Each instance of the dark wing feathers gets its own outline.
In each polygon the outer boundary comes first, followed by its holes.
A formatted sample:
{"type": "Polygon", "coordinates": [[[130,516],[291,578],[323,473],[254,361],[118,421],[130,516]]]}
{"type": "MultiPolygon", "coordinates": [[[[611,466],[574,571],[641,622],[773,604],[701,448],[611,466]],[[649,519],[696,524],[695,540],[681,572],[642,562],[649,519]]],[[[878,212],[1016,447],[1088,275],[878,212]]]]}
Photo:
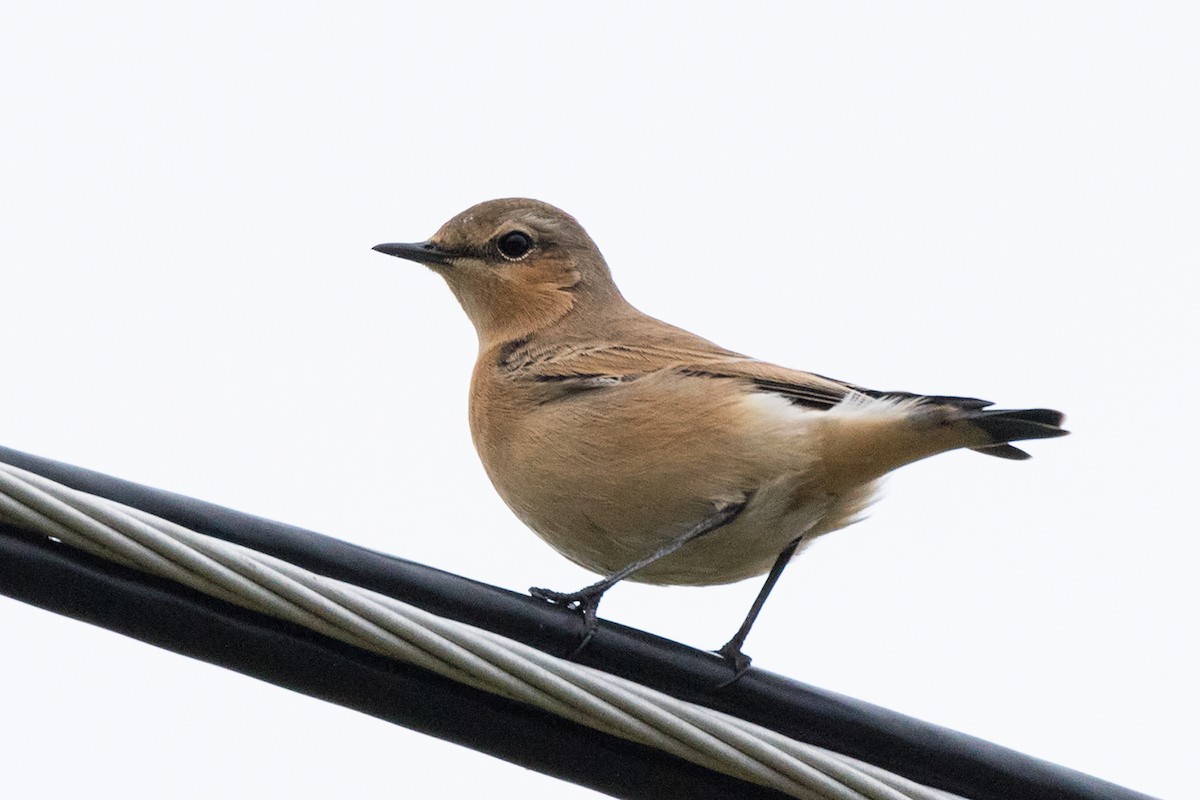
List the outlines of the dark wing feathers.
{"type": "Polygon", "coordinates": [[[994,404],[990,401],[977,398],[937,395],[923,395],[915,393],[900,391],[889,391],[860,389],[858,390],[869,396],[876,398],[917,399],[935,404],[952,406],[966,410],[972,409],[976,410],[985,408],[994,404]]]}
{"type": "Polygon", "coordinates": [[[832,408],[844,400],[846,396],[858,388],[842,383],[843,390],[829,387],[824,381],[835,382],[825,378],[821,384],[790,382],[757,378],[750,381],[760,390],[777,394],[784,397],[795,404],[811,408],[824,409],[832,408]]]}

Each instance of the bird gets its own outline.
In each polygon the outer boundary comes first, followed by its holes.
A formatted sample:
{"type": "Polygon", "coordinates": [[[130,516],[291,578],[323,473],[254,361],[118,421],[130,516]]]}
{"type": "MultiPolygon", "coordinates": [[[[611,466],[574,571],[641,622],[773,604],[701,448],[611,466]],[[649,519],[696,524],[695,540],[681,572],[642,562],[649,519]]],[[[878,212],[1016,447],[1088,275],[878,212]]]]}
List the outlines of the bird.
{"type": "Polygon", "coordinates": [[[717,650],[741,676],[751,663],[743,648],[750,629],[787,564],[814,539],[859,521],[876,496],[880,478],[903,465],[958,448],[1016,461],[1030,456],[1010,442],[1063,436],[1063,413],[1046,408],[998,410],[988,400],[875,389],[754,359],[648,315],[624,299],[599,248],[574,216],[532,198],[483,201],[452,218],[425,242],[377,244],[373,250],[425,265],[444,279],[476,330],[479,346],[468,395],[470,432],[484,469],[501,498],[522,522],[565,557],[603,578],[575,592],[531,588],[532,595],[583,614],[582,649],[596,629],[599,599],[621,579],[663,585],[718,585],[767,576],[735,636],[717,650]]]}

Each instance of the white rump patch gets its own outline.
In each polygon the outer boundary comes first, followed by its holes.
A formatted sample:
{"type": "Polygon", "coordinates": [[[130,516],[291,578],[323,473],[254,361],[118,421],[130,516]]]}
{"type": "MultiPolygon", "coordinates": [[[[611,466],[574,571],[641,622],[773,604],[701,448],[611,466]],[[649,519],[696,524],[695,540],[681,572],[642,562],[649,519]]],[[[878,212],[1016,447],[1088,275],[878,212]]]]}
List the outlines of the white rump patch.
{"type": "Polygon", "coordinates": [[[901,417],[905,416],[921,403],[920,399],[914,398],[874,398],[859,392],[851,392],[838,404],[825,413],[841,416],[874,417],[901,417]]]}
{"type": "Polygon", "coordinates": [[[827,410],[815,409],[795,404],[784,396],[769,392],[754,392],[743,396],[748,411],[756,416],[783,423],[793,424],[800,421],[811,421],[815,415],[834,414],[840,416],[867,417],[889,417],[894,418],[906,416],[912,409],[920,404],[921,400],[912,398],[874,398],[859,392],[851,392],[837,405],[827,410]]]}
{"type": "Polygon", "coordinates": [[[794,404],[783,396],[778,394],[763,391],[747,393],[741,397],[747,412],[755,417],[786,425],[792,425],[802,420],[810,420],[813,413],[823,413],[794,404]]]}

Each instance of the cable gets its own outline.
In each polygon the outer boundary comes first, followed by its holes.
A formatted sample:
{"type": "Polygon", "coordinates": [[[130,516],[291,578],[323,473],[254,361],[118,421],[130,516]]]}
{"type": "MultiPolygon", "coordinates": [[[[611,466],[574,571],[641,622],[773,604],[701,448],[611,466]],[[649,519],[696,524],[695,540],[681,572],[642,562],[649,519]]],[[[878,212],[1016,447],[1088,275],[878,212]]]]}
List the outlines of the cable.
{"type": "Polygon", "coordinates": [[[448,678],[529,704],[600,731],[655,747],[691,762],[807,800],[934,800],[942,795],[915,785],[904,793],[856,767],[853,761],[631,683],[599,671],[549,656],[518,642],[416,609],[394,599],[302,570],[280,560],[194,532],[141,511],[71,489],[15,467],[0,464],[0,514],[7,522],[42,532],[69,545],[175,581],[236,605],[308,627],[319,633],[385,656],[402,659],[448,678]]]}
{"type": "MultiPolygon", "coordinates": [[[[1146,797],[1104,782],[891,712],[754,670],[728,689],[714,694],[710,688],[725,676],[725,667],[715,657],[606,623],[589,649],[595,662],[619,662],[629,677],[665,688],[677,698],[698,699],[799,739],[825,744],[831,740],[846,746],[836,748],[912,778],[932,775],[932,783],[972,797],[1121,798],[1146,797]],[[817,735],[793,736],[796,729],[817,735]]],[[[569,648],[579,629],[573,616],[516,595],[259,518],[0,448],[0,460],[19,463],[80,487],[101,491],[182,521],[186,519],[225,538],[238,538],[297,555],[296,562],[319,565],[326,574],[352,573],[355,581],[385,586],[394,594],[451,610],[450,616],[490,616],[491,628],[512,631],[551,650],[569,648]]],[[[172,571],[187,573],[210,591],[245,579],[236,559],[224,561],[210,552],[190,556],[164,543],[161,552],[146,547],[152,526],[142,511],[126,509],[131,545],[100,537],[92,545],[128,561],[159,561],[172,571]]],[[[725,719],[717,740],[739,766],[772,785],[795,790],[795,754],[777,740],[758,732],[756,743],[747,744],[741,722],[725,719]]],[[[641,719],[642,735],[662,737],[663,746],[694,759],[714,735],[699,723],[641,719]]],[[[350,631],[356,625],[297,588],[284,617],[298,621],[305,614],[330,630],[350,631]]],[[[631,698],[644,690],[634,683],[605,699],[604,724],[627,724],[631,698]]],[[[40,501],[38,524],[87,525],[65,508],[40,501]]],[[[908,791],[903,779],[859,763],[856,773],[898,791],[908,791]]],[[[384,646],[395,633],[366,613],[362,618],[372,623],[356,632],[384,646]]],[[[290,578],[282,567],[274,585],[256,590],[287,597],[290,578]]],[[[580,698],[559,693],[555,701],[579,711],[580,698]]],[[[523,691],[552,692],[527,676],[523,691]]],[[[449,664],[444,654],[430,654],[428,641],[416,649],[449,664]]],[[[498,656],[486,657],[475,651],[472,656],[496,667],[498,656]]],[[[389,609],[388,598],[371,599],[380,609],[389,609]]],[[[111,506],[95,514],[110,521],[111,506]]],[[[827,761],[825,770],[838,770],[827,761]]]]}

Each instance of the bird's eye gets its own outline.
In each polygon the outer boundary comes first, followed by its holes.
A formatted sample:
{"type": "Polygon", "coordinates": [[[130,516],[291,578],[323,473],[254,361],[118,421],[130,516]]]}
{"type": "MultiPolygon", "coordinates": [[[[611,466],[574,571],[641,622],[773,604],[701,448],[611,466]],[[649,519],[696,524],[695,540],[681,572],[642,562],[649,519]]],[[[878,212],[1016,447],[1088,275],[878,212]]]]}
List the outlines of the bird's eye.
{"type": "Polygon", "coordinates": [[[512,260],[518,260],[525,256],[533,247],[533,239],[525,233],[520,231],[512,231],[500,237],[497,244],[500,253],[506,258],[512,260]]]}

